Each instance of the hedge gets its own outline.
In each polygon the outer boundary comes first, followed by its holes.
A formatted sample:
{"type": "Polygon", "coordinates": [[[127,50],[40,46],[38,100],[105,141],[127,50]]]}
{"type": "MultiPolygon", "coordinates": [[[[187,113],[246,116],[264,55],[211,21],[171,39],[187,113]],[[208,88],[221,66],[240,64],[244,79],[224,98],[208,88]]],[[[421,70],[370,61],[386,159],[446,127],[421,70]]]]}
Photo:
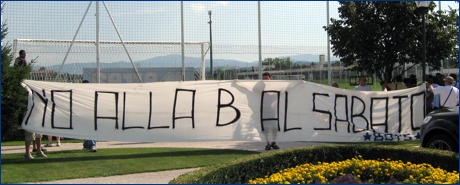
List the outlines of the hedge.
{"type": "Polygon", "coordinates": [[[448,171],[458,171],[458,154],[453,152],[422,148],[380,145],[364,144],[347,144],[343,145],[337,144],[332,145],[313,146],[288,149],[256,154],[224,164],[209,166],[196,171],[184,174],[169,182],[175,184],[241,184],[246,183],[251,179],[268,176],[281,170],[302,164],[309,163],[341,161],[361,155],[365,159],[384,159],[399,160],[416,164],[427,163],[434,167],[438,167],[448,171]]]}

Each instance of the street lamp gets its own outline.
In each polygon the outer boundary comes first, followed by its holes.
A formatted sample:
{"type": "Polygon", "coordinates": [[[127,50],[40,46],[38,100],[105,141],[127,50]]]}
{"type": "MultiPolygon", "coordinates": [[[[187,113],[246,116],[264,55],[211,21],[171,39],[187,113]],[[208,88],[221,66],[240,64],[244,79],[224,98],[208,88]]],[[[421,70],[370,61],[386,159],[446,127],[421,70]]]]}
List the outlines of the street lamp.
{"type": "Polygon", "coordinates": [[[425,21],[425,17],[428,11],[429,6],[431,2],[432,1],[416,1],[416,4],[419,10],[421,10],[422,14],[422,81],[424,81],[427,79],[425,78],[426,72],[426,38],[425,21]]]}
{"type": "Polygon", "coordinates": [[[213,72],[213,58],[212,53],[213,55],[212,48],[212,32],[211,23],[212,25],[211,17],[212,11],[210,10],[208,11],[209,19],[209,23],[208,21],[210,28],[209,26],[210,34],[210,63],[211,77],[214,77],[213,72]]]}

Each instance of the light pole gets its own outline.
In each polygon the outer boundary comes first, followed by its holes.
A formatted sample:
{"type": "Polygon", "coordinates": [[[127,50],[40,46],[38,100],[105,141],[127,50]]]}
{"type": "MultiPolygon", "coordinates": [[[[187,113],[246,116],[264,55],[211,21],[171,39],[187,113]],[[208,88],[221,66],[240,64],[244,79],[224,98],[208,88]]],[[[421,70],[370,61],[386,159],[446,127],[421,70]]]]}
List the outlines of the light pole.
{"type": "Polygon", "coordinates": [[[424,81],[427,79],[425,78],[426,72],[426,38],[425,21],[425,17],[428,11],[429,6],[431,2],[432,1],[416,1],[416,4],[419,10],[421,10],[422,14],[422,81],[424,81]]]}
{"type": "Polygon", "coordinates": [[[212,41],[212,28],[211,23],[212,25],[211,16],[212,12],[210,9],[208,12],[209,17],[209,21],[208,24],[209,22],[210,38],[210,63],[211,77],[214,77],[213,72],[213,59],[212,44],[213,46],[212,41]]]}

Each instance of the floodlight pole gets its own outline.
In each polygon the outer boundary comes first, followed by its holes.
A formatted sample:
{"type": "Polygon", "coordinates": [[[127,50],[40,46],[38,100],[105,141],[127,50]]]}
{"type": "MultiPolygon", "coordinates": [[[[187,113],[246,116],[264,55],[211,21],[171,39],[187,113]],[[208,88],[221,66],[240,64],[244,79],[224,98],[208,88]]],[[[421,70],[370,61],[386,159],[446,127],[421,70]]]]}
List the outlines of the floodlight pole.
{"type": "Polygon", "coordinates": [[[425,17],[428,11],[431,1],[418,1],[416,2],[418,9],[420,9],[422,12],[422,81],[426,81],[426,40],[425,17]]]}
{"type": "Polygon", "coordinates": [[[209,18],[209,22],[207,23],[209,23],[210,39],[210,67],[211,75],[212,79],[214,77],[213,72],[213,55],[212,46],[213,48],[212,39],[212,22],[211,18],[212,12],[210,9],[208,12],[209,18]]]}
{"type": "Polygon", "coordinates": [[[96,53],[97,71],[97,83],[100,83],[100,40],[99,23],[100,14],[99,11],[99,1],[96,1],[96,53]]]}

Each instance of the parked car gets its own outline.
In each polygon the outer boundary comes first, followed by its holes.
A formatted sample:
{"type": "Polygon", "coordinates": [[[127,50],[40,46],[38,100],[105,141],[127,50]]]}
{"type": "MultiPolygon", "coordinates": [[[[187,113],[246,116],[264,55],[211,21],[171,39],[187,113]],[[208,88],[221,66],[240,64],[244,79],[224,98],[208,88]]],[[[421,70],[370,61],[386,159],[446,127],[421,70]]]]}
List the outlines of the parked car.
{"type": "Polygon", "coordinates": [[[458,153],[459,149],[459,144],[458,140],[459,136],[459,117],[458,106],[453,108],[438,109],[428,114],[425,118],[420,130],[421,136],[421,147],[430,148],[453,151],[458,153]]]}

